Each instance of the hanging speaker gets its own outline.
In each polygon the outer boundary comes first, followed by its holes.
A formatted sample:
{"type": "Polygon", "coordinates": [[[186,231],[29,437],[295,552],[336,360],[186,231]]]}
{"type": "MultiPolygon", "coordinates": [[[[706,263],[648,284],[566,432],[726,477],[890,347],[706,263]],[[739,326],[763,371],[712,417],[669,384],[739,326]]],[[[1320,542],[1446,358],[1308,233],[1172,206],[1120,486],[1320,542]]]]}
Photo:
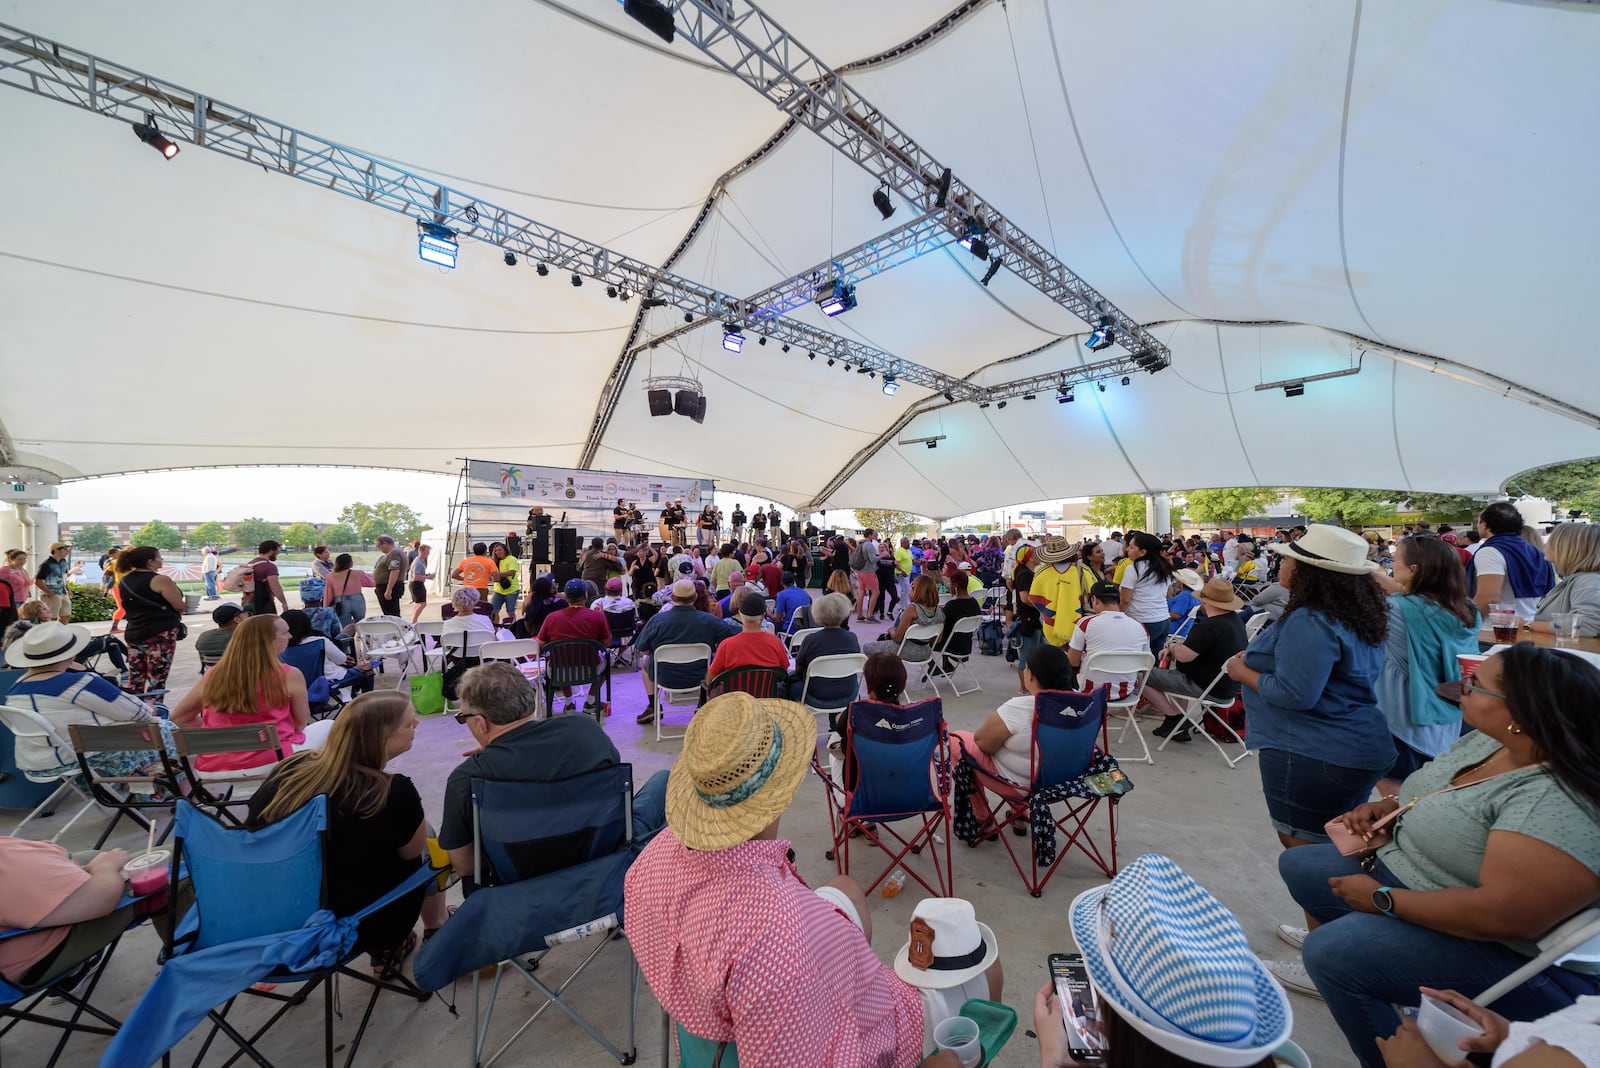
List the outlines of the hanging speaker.
{"type": "Polygon", "coordinates": [[[707,407],[707,398],[702,394],[698,396],[697,404],[694,409],[690,414],[693,421],[698,424],[702,424],[705,418],[707,407]]]}
{"type": "Polygon", "coordinates": [[[653,417],[670,415],[673,411],[673,400],[671,391],[664,389],[649,389],[647,393],[650,415],[653,417]]]}
{"type": "Polygon", "coordinates": [[[677,414],[692,417],[697,407],[703,406],[703,397],[698,391],[687,389],[681,389],[676,392],[674,404],[674,408],[677,414]]]}

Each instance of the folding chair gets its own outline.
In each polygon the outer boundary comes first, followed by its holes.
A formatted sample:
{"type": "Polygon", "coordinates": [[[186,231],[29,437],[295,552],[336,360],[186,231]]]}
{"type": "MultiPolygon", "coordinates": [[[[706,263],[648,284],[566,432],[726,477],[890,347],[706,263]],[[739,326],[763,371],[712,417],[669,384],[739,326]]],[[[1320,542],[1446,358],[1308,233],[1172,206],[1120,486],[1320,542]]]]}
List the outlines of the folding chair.
{"type": "Polygon", "coordinates": [[[639,626],[636,609],[630,608],[622,611],[605,611],[604,614],[612,637],[608,647],[614,664],[632,666],[633,662],[631,645],[639,626]]]}
{"type": "Polygon", "coordinates": [[[216,666],[222,658],[222,654],[210,655],[197,652],[200,668],[199,674],[203,677],[207,671],[216,666]]]}
{"type": "Polygon", "coordinates": [[[826,788],[832,842],[825,856],[834,861],[840,874],[850,874],[850,842],[855,834],[890,857],[888,864],[869,885],[861,880],[868,895],[899,866],[934,896],[953,896],[953,872],[950,855],[950,747],[940,699],[932,698],[906,707],[863,700],[850,703],[842,739],[841,781],[835,781],[814,759],[813,768],[826,788]],[[920,854],[929,845],[934,882],[930,882],[907,861],[908,854],[920,854]],[[894,827],[895,822],[915,820],[906,836],[894,827]],[[943,866],[939,856],[939,835],[943,833],[943,866]]]}
{"type": "Polygon", "coordinates": [[[589,692],[584,710],[591,711],[598,723],[603,717],[603,704],[598,700],[600,688],[604,687],[606,704],[612,699],[611,664],[606,645],[591,639],[561,639],[544,646],[541,651],[544,658],[544,686],[546,717],[553,716],[556,690],[588,686],[589,692]]]}
{"type": "Polygon", "coordinates": [[[272,724],[252,724],[233,727],[189,729],[175,732],[173,738],[189,801],[235,828],[243,828],[243,821],[230,809],[247,801],[285,755],[276,727],[272,724]],[[273,758],[244,770],[208,771],[199,769],[196,762],[204,756],[252,752],[267,753],[273,758]]]}
{"type": "MultiPolygon", "coordinates": [[[[980,829],[980,835],[967,843],[973,846],[991,834],[1000,839],[1030,895],[1036,898],[1073,847],[1080,851],[1107,877],[1114,877],[1117,871],[1115,809],[1112,796],[1101,792],[1086,781],[1101,754],[1095,743],[1105,723],[1107,690],[1102,686],[1091,692],[1042,691],[1035,695],[1030,783],[1026,796],[1013,802],[1009,794],[1018,788],[1013,784],[999,782],[965,756],[963,774],[971,776],[977,790],[995,789],[1001,797],[993,824],[980,829]],[[1034,800],[1065,804],[1065,813],[1057,819],[1051,811],[1052,833],[1067,832],[1066,844],[1055,843],[1054,858],[1048,860],[1041,876],[1041,844],[1036,833],[1029,841],[1029,867],[1025,869],[1005,832],[1017,820],[1030,821],[1034,800]],[[1091,837],[1087,823],[1102,801],[1108,802],[1109,860],[1091,837]]],[[[958,808],[969,799],[959,799],[958,808]]]]}
{"type": "Polygon", "coordinates": [[[433,661],[433,670],[441,670],[444,653],[443,648],[443,634],[444,620],[421,620],[413,626],[413,633],[416,639],[416,646],[420,656],[422,668],[425,672],[430,670],[429,661],[433,661]]]}
{"type": "MultiPolygon", "coordinates": [[[[659,684],[653,701],[656,741],[682,738],[685,732],[663,733],[663,721],[667,712],[687,710],[692,714],[704,700],[704,686],[698,682],[691,686],[672,688],[659,684]]],[[[712,658],[713,650],[707,643],[692,644],[675,644],[660,646],[650,654],[652,671],[658,676],[662,665],[697,665],[702,680],[712,658]]]]}
{"type": "Polygon", "coordinates": [[[1476,1004],[1487,1007],[1503,996],[1552,966],[1570,961],[1594,964],[1600,961],[1600,909],[1590,908],[1581,911],[1559,924],[1538,941],[1539,954],[1472,999],[1476,1004]]]}
{"type": "Polygon", "coordinates": [[[1265,612],[1257,612],[1248,619],[1245,626],[1247,641],[1252,641],[1271,621],[1271,617],[1265,612]]]}
{"type": "Polygon", "coordinates": [[[924,666],[923,681],[931,685],[936,695],[939,694],[937,680],[943,677],[953,688],[957,697],[968,693],[981,691],[982,687],[972,670],[970,664],[976,633],[984,620],[979,616],[970,616],[956,620],[941,646],[936,645],[930,658],[924,666]],[[968,652],[964,654],[948,652],[949,646],[961,635],[968,635],[968,652]],[[967,668],[972,684],[972,689],[962,690],[955,675],[964,667],[967,668]],[[945,666],[946,659],[954,665],[947,670],[945,666]]]}
{"type": "Polygon", "coordinates": [[[862,690],[860,683],[856,684],[855,693],[841,703],[823,705],[814,702],[810,695],[810,687],[813,679],[853,679],[860,675],[864,668],[867,658],[863,653],[835,654],[818,657],[810,661],[803,681],[800,702],[815,714],[819,715],[843,712],[862,690]]]}
{"type": "Polygon", "coordinates": [[[410,671],[412,654],[417,647],[415,638],[408,635],[406,624],[392,617],[379,617],[360,620],[354,624],[354,632],[358,648],[365,659],[374,664],[382,671],[386,660],[394,660],[399,664],[401,682],[405,681],[410,671]]]}
{"type": "Polygon", "coordinates": [[[512,664],[522,674],[537,691],[542,690],[543,666],[539,657],[538,642],[533,639],[509,639],[484,642],[478,651],[479,662],[502,661],[512,664]]]}
{"type": "Polygon", "coordinates": [[[185,801],[178,802],[172,862],[174,874],[185,865],[194,893],[193,905],[179,917],[179,894],[170,895],[170,927],[162,969],[107,1050],[102,1063],[146,1065],[163,1056],[203,1019],[212,1024],[194,1063],[198,1067],[220,1032],[239,1047],[239,1055],[268,1066],[256,1043],[291,1009],[304,1003],[320,985],[324,995],[324,1062],[331,1068],[334,1056],[335,976],[341,976],[372,988],[344,1062],[347,1068],[353,1062],[380,993],[388,991],[424,1002],[430,998],[405,977],[382,978],[352,967],[360,919],[423,887],[436,874],[423,859],[401,883],[351,916],[336,918],[326,909],[327,798],[320,795],[283,820],[256,831],[230,828],[185,801]],[[264,1024],[247,1036],[227,1017],[241,994],[262,998],[280,1005],[264,1024]],[[254,984],[303,984],[293,994],[255,988],[254,984]]]}
{"type": "Polygon", "coordinates": [[[54,785],[55,789],[24,817],[9,833],[18,838],[23,827],[36,818],[51,815],[61,800],[74,795],[85,803],[49,840],[55,843],[85,815],[98,806],[93,797],[79,782],[80,773],[70,740],[63,739],[49,720],[34,709],[17,703],[0,704],[0,719],[11,732],[17,742],[37,741],[49,746],[54,756],[43,760],[29,756],[25,749],[18,759],[19,769],[29,782],[44,785],[54,785]],[[50,763],[50,767],[22,768],[23,763],[43,764],[50,763]]]}
{"type": "Polygon", "coordinates": [[[564,996],[610,942],[625,942],[621,929],[623,879],[641,844],[634,840],[632,767],[624,763],[549,783],[472,779],[474,869],[481,881],[443,928],[418,952],[414,968],[422,989],[438,989],[471,972],[474,1027],[470,1063],[478,1068],[489,1068],[552,1006],[557,1007],[621,1064],[634,1063],[639,970],[629,951],[630,1006],[627,1035],[622,1046],[613,1043],[564,996]],[[518,973],[545,999],[496,1052],[485,1056],[499,985],[509,970],[518,973]],[[553,988],[534,974],[549,948],[599,934],[598,943],[560,985],[553,988]],[[493,965],[496,972],[482,1013],[478,969],[493,965]]]}
{"type": "MultiPolygon", "coordinates": [[[[115,812],[93,848],[101,849],[120,820],[125,816],[147,831],[152,822],[145,812],[172,813],[179,790],[179,774],[166,749],[158,721],[152,720],[141,723],[127,723],[98,726],[69,724],[69,735],[83,779],[96,803],[115,812]],[[102,776],[89,761],[90,754],[143,752],[149,766],[159,765],[161,772],[115,776],[102,776]]],[[[164,841],[173,828],[170,821],[158,840],[164,841]]]]}
{"type": "Polygon", "coordinates": [[[1192,730],[1208,741],[1231,768],[1253,753],[1246,742],[1220,712],[1239,704],[1242,709],[1242,699],[1237,693],[1224,699],[1212,694],[1228,677],[1224,667],[1197,698],[1175,693],[1165,694],[1184,718],[1184,724],[1169,734],[1157,747],[1157,751],[1163,751],[1177,730],[1192,730]],[[1208,717],[1215,721],[1224,733],[1240,745],[1241,751],[1237,757],[1230,757],[1204,723],[1208,717]]]}
{"type": "Polygon", "coordinates": [[[308,702],[313,719],[332,718],[342,706],[345,701],[332,687],[324,672],[325,648],[321,640],[309,640],[303,644],[288,647],[279,657],[279,661],[294,668],[302,675],[306,685],[308,702]]]}
{"type": "MultiPolygon", "coordinates": [[[[904,661],[908,645],[925,645],[930,651],[930,661],[932,654],[932,650],[942,631],[942,625],[938,623],[914,624],[909,625],[896,654],[904,661]]],[[[923,668],[919,688],[923,684],[932,684],[928,668],[929,661],[905,661],[909,665],[917,665],[923,668]]],[[[935,695],[939,694],[936,685],[933,685],[935,695]]]]}
{"type": "Polygon", "coordinates": [[[806,638],[813,634],[817,633],[823,628],[811,627],[791,632],[785,637],[792,654],[800,648],[806,638]]]}
{"type": "Polygon", "coordinates": [[[707,685],[707,700],[727,692],[744,692],[760,698],[782,698],[788,679],[787,673],[781,669],[768,667],[742,666],[728,669],[715,676],[707,685]]]}
{"type": "Polygon", "coordinates": [[[1132,728],[1141,745],[1142,754],[1138,759],[1153,766],[1154,762],[1147,742],[1137,721],[1137,710],[1151,670],[1155,665],[1155,658],[1150,652],[1143,651],[1101,650],[1087,656],[1080,667],[1080,678],[1087,680],[1098,672],[1110,675],[1135,674],[1135,682],[1122,697],[1108,695],[1108,725],[1112,715],[1120,715],[1126,718],[1116,740],[1122,742],[1128,729],[1132,728]]]}

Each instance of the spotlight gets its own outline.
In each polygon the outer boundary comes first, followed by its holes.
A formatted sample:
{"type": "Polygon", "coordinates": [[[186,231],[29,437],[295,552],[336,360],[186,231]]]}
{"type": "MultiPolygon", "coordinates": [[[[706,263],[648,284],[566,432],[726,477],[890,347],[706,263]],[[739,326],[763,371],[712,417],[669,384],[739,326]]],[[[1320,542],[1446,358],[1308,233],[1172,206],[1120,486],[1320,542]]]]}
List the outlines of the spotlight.
{"type": "Polygon", "coordinates": [[[548,266],[543,262],[539,262],[536,267],[536,274],[541,277],[545,277],[548,276],[549,272],[548,266]]]}
{"type": "Polygon", "coordinates": [[[945,168],[938,183],[936,199],[934,205],[935,209],[942,209],[946,204],[952,180],[952,172],[950,168],[945,168]]]}
{"type": "Polygon", "coordinates": [[[831,367],[835,365],[836,361],[834,357],[830,356],[827,361],[827,366],[831,367]]]}
{"type": "Polygon", "coordinates": [[[890,373],[886,373],[880,388],[885,396],[894,396],[899,388],[899,385],[894,375],[890,373]]]}
{"type": "Polygon", "coordinates": [[[736,353],[741,351],[745,339],[739,324],[729,323],[724,325],[724,335],[722,341],[722,345],[725,350],[736,353]]]}
{"type": "Polygon", "coordinates": [[[618,291],[616,286],[612,285],[608,285],[606,291],[608,297],[614,299],[618,297],[618,291]]]}
{"type": "Polygon", "coordinates": [[[1008,401],[1004,400],[998,402],[997,406],[999,409],[1003,409],[1008,405],[1008,401]]]}
{"type": "Polygon", "coordinates": [[[1024,394],[1022,399],[1026,401],[1031,401],[1036,399],[1036,394],[1028,393],[1029,394],[1024,394]]]}
{"type": "Polygon", "coordinates": [[[1057,403],[1072,403],[1075,399],[1073,389],[1069,386],[1063,385],[1058,387],[1057,394],[1057,403]]]}
{"type": "Polygon", "coordinates": [[[675,30],[672,10],[659,0],[622,0],[623,12],[638,22],[668,44],[673,43],[675,30]]]}
{"type": "Polygon", "coordinates": [[[619,289],[618,299],[625,303],[630,300],[631,294],[626,288],[619,289]]]}
{"type": "Polygon", "coordinates": [[[1097,382],[1098,390],[1102,393],[1106,392],[1107,387],[1104,381],[1097,382]]]}
{"type": "Polygon", "coordinates": [[[1131,380],[1128,376],[1124,376],[1121,380],[1121,385],[1125,386],[1129,386],[1131,384],[1131,380]]]}
{"type": "Polygon", "coordinates": [[[815,301],[826,316],[835,317],[856,307],[855,286],[841,279],[836,279],[818,290],[815,301]]]}
{"type": "Polygon", "coordinates": [[[692,312],[686,311],[684,313],[684,323],[692,323],[694,318],[692,312]]]}
{"type": "Polygon", "coordinates": [[[814,351],[808,351],[807,356],[809,360],[813,361],[816,359],[816,355],[814,351]]]}
{"type": "Polygon", "coordinates": [[[1001,268],[1002,264],[1002,259],[997,255],[991,259],[988,267],[981,279],[981,284],[987,286],[1001,268]]]}
{"type": "Polygon", "coordinates": [[[1115,320],[1110,316],[1102,316],[1096,328],[1085,342],[1086,347],[1092,351],[1102,351],[1115,343],[1116,337],[1114,326],[1115,320]]]}
{"type": "Polygon", "coordinates": [[[890,198],[888,188],[885,183],[873,193],[872,198],[874,205],[880,213],[882,219],[886,220],[892,216],[896,209],[890,198]]]}
{"type": "Polygon", "coordinates": [[[989,249],[986,239],[987,229],[986,225],[976,218],[968,218],[967,223],[968,233],[958,242],[976,257],[986,261],[989,257],[989,249]]]}
{"type": "Polygon", "coordinates": [[[788,353],[790,350],[790,346],[788,343],[784,343],[781,348],[782,353],[788,353]]]}
{"type": "Polygon", "coordinates": [[[503,256],[503,260],[506,266],[511,267],[515,267],[517,260],[514,252],[506,251],[503,256]]]}
{"type": "Polygon", "coordinates": [[[943,395],[948,402],[954,402],[955,398],[952,392],[945,392],[943,395]]]}
{"type": "Polygon", "coordinates": [[[761,335],[758,340],[758,345],[759,345],[764,347],[767,343],[767,335],[761,335]]]}
{"type": "Polygon", "coordinates": [[[937,449],[937,441],[930,440],[925,444],[928,449],[937,449]]]}
{"type": "Polygon", "coordinates": [[[1284,393],[1286,397],[1296,397],[1303,396],[1305,391],[1305,387],[1304,383],[1284,385],[1284,393]]]}
{"type": "Polygon", "coordinates": [[[978,407],[981,409],[986,409],[990,407],[989,402],[985,401],[979,403],[978,407]]]}
{"type": "Polygon", "coordinates": [[[582,286],[583,280],[581,276],[575,272],[573,272],[570,277],[571,285],[576,288],[582,286]]]}
{"type": "Polygon", "coordinates": [[[419,258],[426,262],[451,269],[456,266],[458,247],[455,237],[455,232],[444,226],[432,223],[419,223],[419,258]]]}
{"type": "Polygon", "coordinates": [[[877,376],[875,371],[868,369],[868,375],[869,379],[875,380],[877,376]]]}
{"type": "Polygon", "coordinates": [[[856,373],[861,374],[865,374],[869,372],[870,368],[863,364],[856,368],[856,373]]]}
{"type": "Polygon", "coordinates": [[[668,302],[666,299],[657,297],[649,297],[642,300],[641,307],[645,309],[650,309],[664,307],[668,306],[668,302]]]}
{"type": "Polygon", "coordinates": [[[161,134],[158,128],[153,114],[147,113],[147,121],[143,124],[133,123],[132,128],[139,140],[160,152],[169,161],[179,153],[179,146],[161,134]]]}

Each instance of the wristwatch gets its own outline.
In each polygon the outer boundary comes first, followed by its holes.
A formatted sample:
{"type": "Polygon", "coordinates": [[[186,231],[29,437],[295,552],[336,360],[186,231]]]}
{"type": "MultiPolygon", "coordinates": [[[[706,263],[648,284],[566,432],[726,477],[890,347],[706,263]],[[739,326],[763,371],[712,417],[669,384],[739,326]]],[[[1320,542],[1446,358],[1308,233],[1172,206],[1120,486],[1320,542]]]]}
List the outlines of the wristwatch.
{"type": "Polygon", "coordinates": [[[1375,907],[1383,914],[1392,918],[1397,918],[1393,912],[1394,902],[1392,895],[1393,886],[1382,886],[1372,892],[1372,901],[1375,907]]]}

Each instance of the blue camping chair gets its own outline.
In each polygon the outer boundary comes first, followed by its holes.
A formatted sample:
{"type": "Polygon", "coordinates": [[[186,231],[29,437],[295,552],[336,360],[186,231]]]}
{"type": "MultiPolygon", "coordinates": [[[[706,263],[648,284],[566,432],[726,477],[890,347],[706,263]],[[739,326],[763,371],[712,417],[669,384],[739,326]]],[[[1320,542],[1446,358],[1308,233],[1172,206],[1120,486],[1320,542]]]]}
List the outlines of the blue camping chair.
{"type": "Polygon", "coordinates": [[[626,872],[644,844],[634,833],[632,766],[623,763],[550,783],[472,779],[474,871],[479,882],[449,922],[418,952],[413,969],[423,990],[437,990],[471,972],[474,1028],[471,1065],[488,1068],[553,1004],[622,1064],[633,1064],[640,972],[629,951],[630,1010],[625,1049],[615,1045],[561,996],[610,942],[622,939],[623,885],[626,872]],[[484,1055],[499,984],[509,967],[541,993],[545,1000],[494,1054],[484,1055]],[[557,988],[549,987],[534,972],[550,947],[600,934],[599,943],[557,988]],[[496,966],[487,1006],[480,1015],[480,967],[496,966]]]}
{"type": "Polygon", "coordinates": [[[311,640],[302,644],[288,647],[278,656],[281,662],[296,669],[304,678],[307,689],[307,698],[313,718],[325,718],[336,713],[343,701],[324,673],[325,647],[321,641],[311,640]]]}
{"type": "MultiPolygon", "coordinates": [[[[1101,803],[1114,798],[1087,780],[1097,766],[1114,765],[1096,748],[1107,714],[1108,687],[1102,686],[1089,692],[1041,691],[1035,697],[1030,790],[1021,802],[1012,802],[1003,795],[994,808],[997,822],[982,837],[999,837],[1030,894],[1036,898],[1073,847],[1084,853],[1108,878],[1117,872],[1115,806],[1108,803],[1109,860],[1092,838],[1086,823],[1101,803]],[[1005,831],[1019,822],[1033,831],[1028,868],[1024,868],[1005,831]],[[1039,833],[1044,828],[1053,836],[1045,856],[1042,876],[1039,833]],[[1067,833],[1066,846],[1055,848],[1054,832],[1067,833]],[[1049,806],[1058,803],[1065,804],[1065,813],[1057,818],[1049,806]],[[1041,827],[1042,820],[1053,824],[1053,828],[1041,827]]],[[[1002,784],[965,757],[966,773],[972,775],[978,789],[1002,787],[1014,792],[1015,784],[1002,784]]]]}
{"type": "Polygon", "coordinates": [[[850,841],[855,834],[890,857],[889,865],[869,884],[861,880],[868,895],[897,867],[901,867],[933,896],[953,896],[953,873],[950,856],[950,746],[940,698],[931,698],[905,707],[861,700],[850,704],[841,741],[843,751],[838,782],[818,764],[814,767],[825,786],[833,845],[827,853],[841,874],[850,874],[850,841]],[[908,864],[908,854],[919,854],[930,845],[934,884],[908,864]],[[941,867],[937,835],[942,833],[944,856],[941,867]],[[904,834],[894,824],[912,820],[904,834]]]}
{"type": "Polygon", "coordinates": [[[386,990],[424,1001],[430,997],[402,976],[387,980],[351,968],[360,920],[421,887],[437,875],[424,861],[399,885],[350,917],[336,917],[325,908],[324,862],[328,801],[321,795],[284,820],[257,831],[232,829],[185,801],[178,802],[172,864],[186,866],[195,902],[180,918],[177,894],[172,897],[170,934],[163,967],[102,1057],[102,1068],[153,1064],[206,1018],[213,1024],[194,1062],[198,1066],[220,1031],[237,1045],[242,1055],[271,1068],[255,1044],[289,1009],[304,1003],[319,985],[323,986],[325,1064],[333,1065],[334,976],[339,975],[373,987],[344,1064],[352,1064],[379,994],[386,990]],[[226,1018],[241,992],[281,1003],[276,1013],[247,1037],[226,1018]],[[250,989],[257,982],[303,985],[292,995],[250,989]]]}

